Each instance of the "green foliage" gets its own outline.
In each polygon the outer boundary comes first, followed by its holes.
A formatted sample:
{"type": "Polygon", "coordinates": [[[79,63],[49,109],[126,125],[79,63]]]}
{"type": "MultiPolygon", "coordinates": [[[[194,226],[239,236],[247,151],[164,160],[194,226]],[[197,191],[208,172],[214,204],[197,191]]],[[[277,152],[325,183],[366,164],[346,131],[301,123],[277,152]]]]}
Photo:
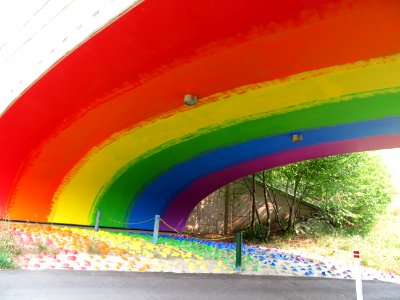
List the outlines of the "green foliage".
{"type": "Polygon", "coordinates": [[[390,177],[387,171],[383,166],[379,158],[370,154],[364,153],[357,153],[350,155],[346,155],[343,160],[346,164],[346,172],[342,172],[339,177],[333,185],[339,186],[339,189],[327,190],[325,198],[320,198],[320,205],[323,211],[330,219],[333,224],[353,233],[364,234],[368,233],[376,222],[378,217],[382,215],[394,196],[394,189],[390,182],[390,177]]]}
{"type": "Polygon", "coordinates": [[[268,240],[267,229],[267,225],[262,223],[263,224],[258,223],[254,225],[254,229],[251,227],[246,228],[243,232],[243,239],[249,242],[267,242],[268,240]]]}
{"type": "MultiPolygon", "coordinates": [[[[365,152],[363,153],[355,153],[333,156],[300,162],[272,169],[265,171],[266,183],[269,188],[282,190],[287,194],[291,194],[298,200],[306,200],[320,207],[324,215],[328,217],[332,225],[353,233],[366,234],[376,221],[378,216],[382,214],[394,196],[394,190],[390,183],[389,175],[377,156],[365,152]]],[[[293,230],[298,215],[294,214],[294,219],[288,228],[293,230]]]]}
{"type": "Polygon", "coordinates": [[[0,269],[4,270],[7,269],[15,269],[19,266],[13,261],[12,255],[11,255],[8,253],[4,252],[0,252],[0,269]]]}
{"type": "Polygon", "coordinates": [[[0,226],[0,269],[14,269],[19,266],[13,261],[13,256],[22,254],[22,249],[15,238],[14,234],[10,230],[7,223],[1,221],[0,226]]]}
{"type": "Polygon", "coordinates": [[[43,242],[39,242],[35,247],[34,251],[37,253],[41,253],[44,252],[49,253],[49,249],[47,247],[43,242]]]}

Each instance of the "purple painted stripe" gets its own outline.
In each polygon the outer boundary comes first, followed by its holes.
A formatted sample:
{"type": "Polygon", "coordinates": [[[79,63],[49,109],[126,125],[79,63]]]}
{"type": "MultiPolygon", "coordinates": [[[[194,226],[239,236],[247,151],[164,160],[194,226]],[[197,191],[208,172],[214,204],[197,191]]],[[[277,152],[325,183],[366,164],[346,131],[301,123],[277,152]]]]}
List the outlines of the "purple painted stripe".
{"type": "MultiPolygon", "coordinates": [[[[278,166],[309,159],[352,152],[369,151],[390,148],[395,148],[400,147],[400,135],[385,135],[356,139],[352,139],[335,142],[321,144],[303,148],[292,151],[283,152],[256,160],[237,165],[211,174],[201,178],[190,185],[190,187],[174,198],[163,216],[164,220],[175,228],[182,231],[191,212],[198,203],[198,199],[202,199],[209,195],[203,191],[216,190],[228,183],[253,173],[278,166]],[[207,189],[203,188],[207,185],[207,189]]],[[[161,230],[170,231],[165,226],[161,226],[161,230]]]]}

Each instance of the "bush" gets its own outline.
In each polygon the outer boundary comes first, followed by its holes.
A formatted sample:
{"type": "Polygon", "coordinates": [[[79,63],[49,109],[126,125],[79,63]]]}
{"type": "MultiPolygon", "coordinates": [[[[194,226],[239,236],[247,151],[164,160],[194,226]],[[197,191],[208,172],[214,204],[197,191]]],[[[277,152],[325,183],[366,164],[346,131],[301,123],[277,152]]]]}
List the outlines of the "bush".
{"type": "Polygon", "coordinates": [[[13,260],[12,255],[11,255],[8,253],[4,252],[0,252],[0,269],[4,269],[2,270],[9,269],[14,269],[18,268],[18,266],[13,260]]]}
{"type": "Polygon", "coordinates": [[[15,255],[19,255],[22,254],[22,249],[12,233],[7,227],[0,224],[0,253],[7,254],[11,255],[11,256],[15,255]]]}
{"type": "MultiPolygon", "coordinates": [[[[354,234],[367,234],[378,219],[385,211],[394,196],[394,188],[390,180],[390,174],[377,155],[364,152],[362,153],[353,153],[326,157],[290,164],[265,171],[264,175],[266,179],[265,183],[267,187],[283,191],[285,195],[293,195],[299,200],[305,200],[319,207],[321,212],[336,229],[347,231],[354,234]]],[[[297,220],[293,215],[296,207],[289,205],[289,225],[285,228],[281,228],[287,231],[292,231],[297,220]]]]}
{"type": "Polygon", "coordinates": [[[0,222],[0,269],[15,269],[19,266],[14,262],[13,257],[14,256],[22,254],[22,249],[6,222],[0,222]]]}
{"type": "Polygon", "coordinates": [[[352,170],[348,170],[346,174],[342,174],[343,188],[323,201],[320,206],[324,213],[336,227],[353,234],[357,234],[366,235],[377,221],[379,217],[383,215],[387,207],[394,197],[395,193],[394,188],[390,181],[390,175],[378,157],[367,153],[356,153],[343,156],[345,164],[352,170]]]}
{"type": "Polygon", "coordinates": [[[260,223],[256,224],[253,232],[253,228],[251,227],[246,228],[243,232],[243,237],[246,241],[253,242],[267,242],[267,225],[262,223],[263,224],[258,224],[260,223]]]}

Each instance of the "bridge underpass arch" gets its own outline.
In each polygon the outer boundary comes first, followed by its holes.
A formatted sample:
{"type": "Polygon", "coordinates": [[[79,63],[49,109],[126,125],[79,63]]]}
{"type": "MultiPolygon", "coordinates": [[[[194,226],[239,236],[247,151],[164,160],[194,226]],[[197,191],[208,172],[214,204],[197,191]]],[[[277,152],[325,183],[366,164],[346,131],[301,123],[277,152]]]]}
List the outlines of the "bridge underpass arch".
{"type": "MultiPolygon", "coordinates": [[[[301,160],[342,153],[400,147],[400,41],[395,37],[400,36],[399,3],[361,0],[358,5],[326,0],[316,4],[312,1],[291,5],[283,1],[256,1],[252,4],[204,1],[196,7],[177,1],[168,2],[145,1],[133,8],[73,51],[34,83],[1,115],[0,126],[2,150],[0,200],[1,214],[12,219],[89,225],[94,223],[96,211],[100,209],[113,220],[104,224],[119,228],[160,214],[172,226],[182,229],[191,210],[204,197],[228,182],[263,169],[301,160]],[[192,107],[184,107],[183,96],[191,92],[199,97],[198,104],[192,107]],[[303,133],[303,142],[293,143],[289,136],[297,132],[303,133]]],[[[151,223],[132,227],[150,229],[151,223]]]]}

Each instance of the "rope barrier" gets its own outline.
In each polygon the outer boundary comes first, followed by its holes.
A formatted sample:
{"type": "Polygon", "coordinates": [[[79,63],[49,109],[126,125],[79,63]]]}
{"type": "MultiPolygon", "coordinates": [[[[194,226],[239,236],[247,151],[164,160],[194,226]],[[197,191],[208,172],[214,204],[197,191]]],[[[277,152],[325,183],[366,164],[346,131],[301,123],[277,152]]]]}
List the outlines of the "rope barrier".
{"type": "Polygon", "coordinates": [[[103,213],[102,212],[102,217],[103,217],[107,220],[112,222],[116,224],[125,225],[137,225],[147,223],[152,221],[156,219],[154,217],[143,221],[135,222],[120,222],[108,217],[108,216],[103,213]]]}
{"type": "MultiPolygon", "coordinates": [[[[116,224],[125,225],[137,225],[147,223],[155,220],[155,218],[154,217],[143,221],[135,222],[120,222],[113,219],[104,214],[102,214],[102,218],[103,217],[107,220],[112,222],[116,224]]],[[[185,237],[192,238],[200,240],[205,240],[205,238],[187,234],[178,230],[170,225],[166,221],[161,218],[160,217],[160,221],[166,226],[170,229],[177,234],[185,237]]],[[[220,241],[234,238],[234,236],[226,236],[228,237],[214,238],[206,238],[206,240],[215,241],[220,241]]]]}
{"type": "Polygon", "coordinates": [[[164,220],[161,218],[160,217],[160,221],[166,225],[169,228],[176,233],[185,237],[194,238],[194,239],[203,240],[217,241],[231,239],[235,236],[230,236],[219,238],[206,238],[194,236],[184,233],[176,229],[169,224],[164,220]]]}
{"type": "MultiPolygon", "coordinates": [[[[234,237],[233,235],[219,238],[206,238],[188,234],[180,231],[173,227],[160,217],[161,222],[175,233],[179,235],[184,237],[191,238],[199,240],[220,241],[231,239],[235,238],[234,237]]],[[[145,220],[137,222],[120,222],[109,217],[105,214],[103,213],[102,212],[101,217],[115,224],[124,225],[137,225],[147,223],[155,220],[155,217],[145,220]]],[[[56,226],[60,226],[63,224],[47,223],[47,222],[44,224],[49,225],[56,226]]]]}

